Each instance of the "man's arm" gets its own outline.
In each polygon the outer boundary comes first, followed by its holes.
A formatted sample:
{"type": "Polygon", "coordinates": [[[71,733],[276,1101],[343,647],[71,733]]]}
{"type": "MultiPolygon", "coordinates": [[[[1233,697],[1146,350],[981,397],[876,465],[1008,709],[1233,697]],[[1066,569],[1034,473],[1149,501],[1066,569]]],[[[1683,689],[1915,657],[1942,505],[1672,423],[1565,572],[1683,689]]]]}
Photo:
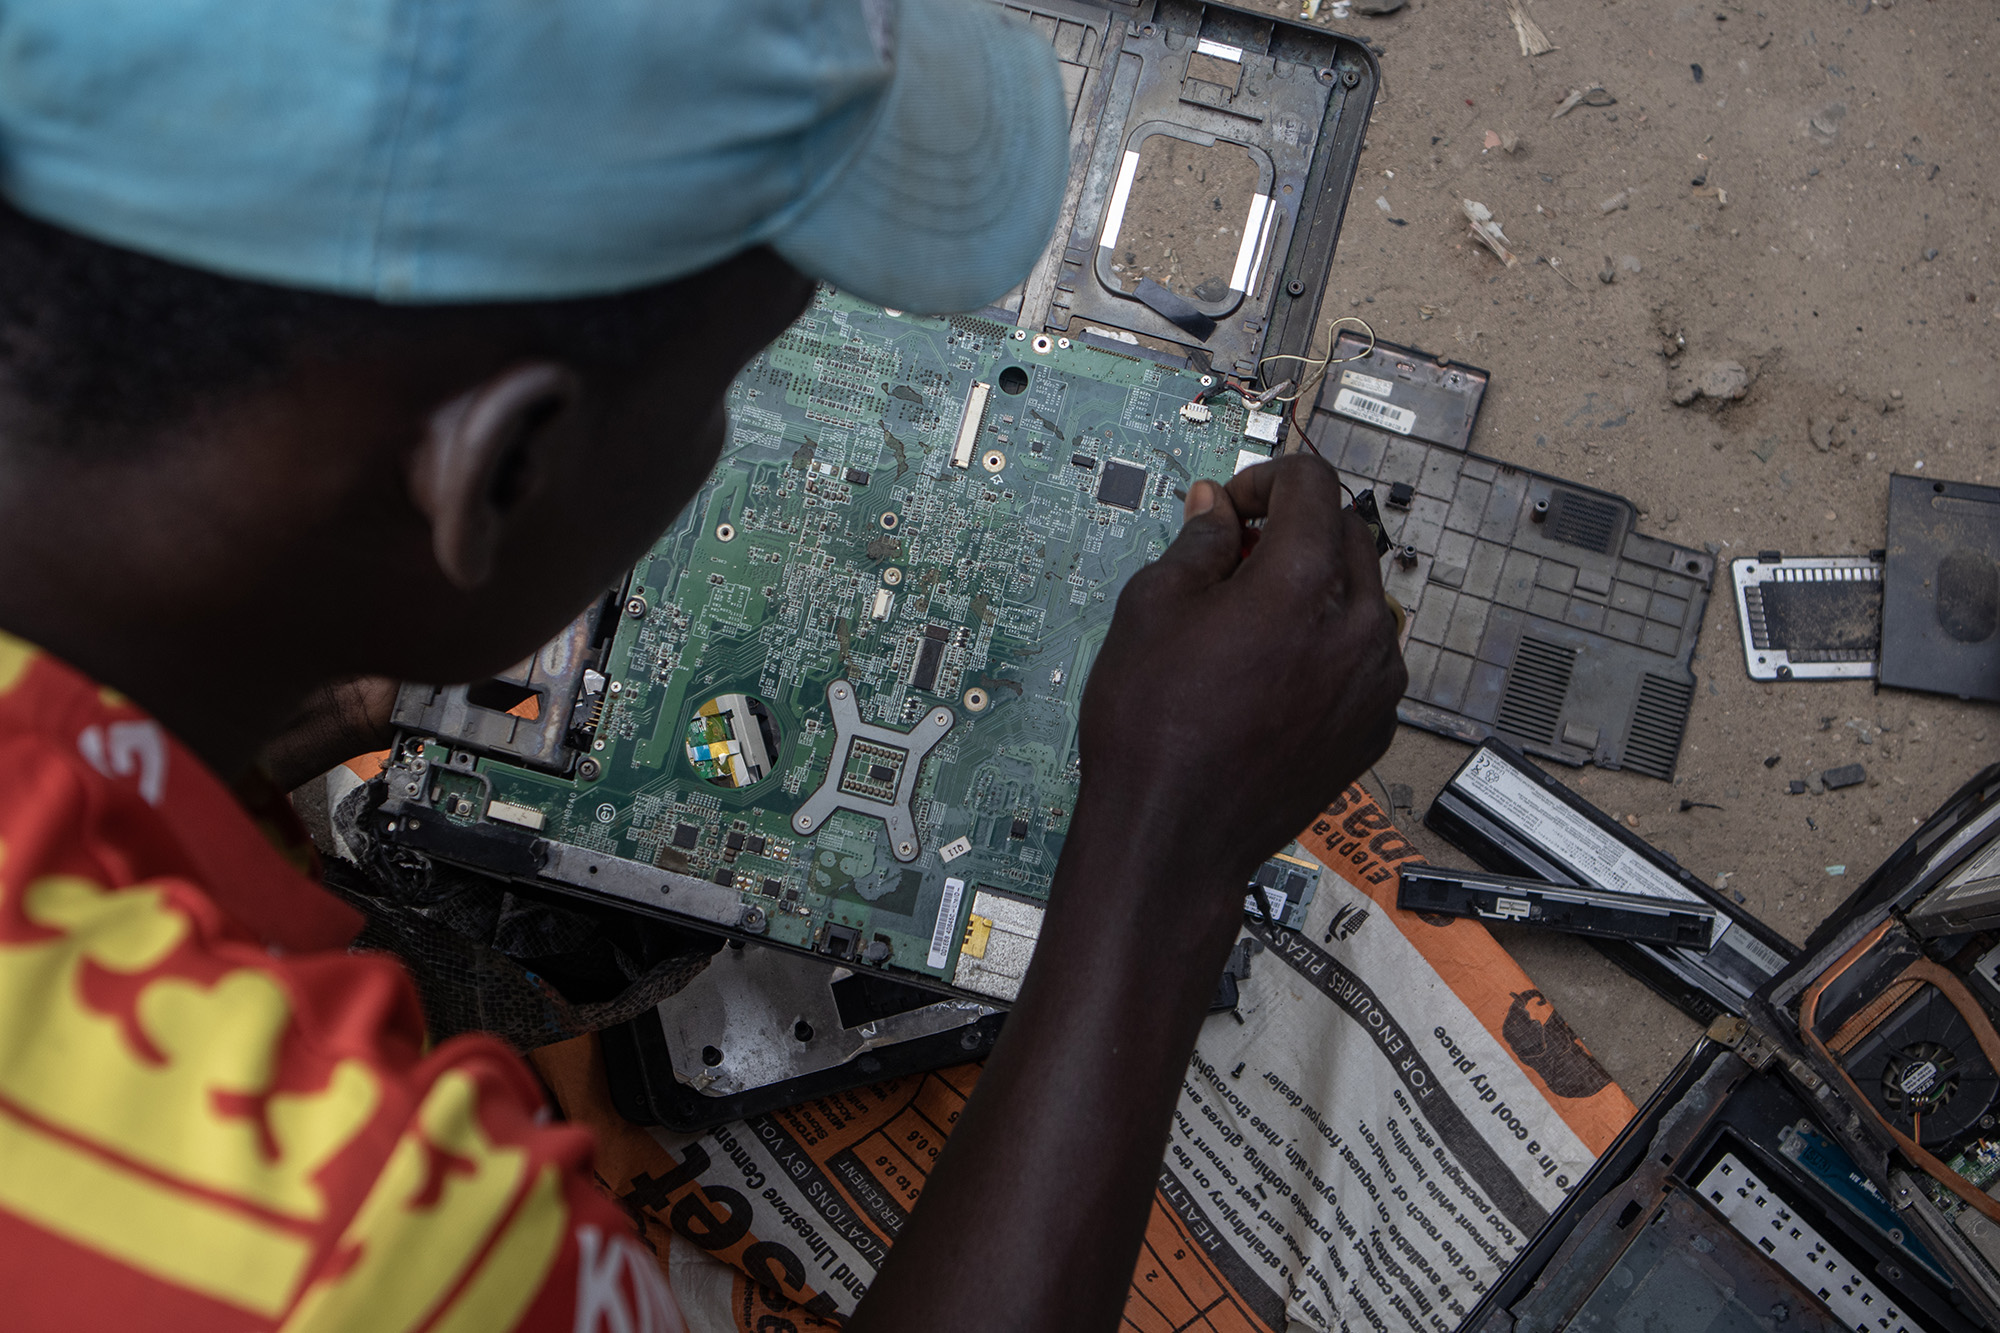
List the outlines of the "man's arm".
{"type": "Polygon", "coordinates": [[[1112,1329],[1120,1318],[1187,1060],[1238,925],[1250,873],[1386,749],[1405,678],[1367,532],[1341,505],[1335,472],[1314,458],[1294,457],[1244,471],[1225,489],[1199,482],[1189,495],[1190,522],[1165,557],[1129,584],[1085,694],[1082,729],[1083,787],[1033,964],[1001,1040],[927,1184],[915,1213],[850,1325],[859,1333],[888,1329],[1112,1329]],[[1247,556],[1243,519],[1267,519],[1247,556]]]}

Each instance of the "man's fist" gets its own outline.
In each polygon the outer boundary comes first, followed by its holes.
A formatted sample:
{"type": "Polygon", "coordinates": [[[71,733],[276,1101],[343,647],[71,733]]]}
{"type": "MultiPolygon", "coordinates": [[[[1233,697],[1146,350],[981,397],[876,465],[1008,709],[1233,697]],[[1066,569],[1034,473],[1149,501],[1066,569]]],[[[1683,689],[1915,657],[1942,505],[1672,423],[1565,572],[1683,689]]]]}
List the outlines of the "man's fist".
{"type": "Polygon", "coordinates": [[[258,759],[280,791],[289,791],[348,759],[389,746],[395,732],[389,718],[398,690],[397,682],[385,677],[354,677],[317,687],[288,721],[283,731],[267,743],[258,759]]]}
{"type": "Polygon", "coordinates": [[[1129,580],[1085,691],[1081,724],[1082,810],[1166,849],[1193,869],[1243,881],[1388,748],[1407,677],[1380,582],[1376,552],[1364,525],[1343,507],[1335,470],[1314,456],[1294,455],[1246,469],[1224,487],[1198,481],[1188,494],[1186,527],[1161,559],[1129,580]],[[1246,520],[1264,519],[1257,541],[1246,543],[1246,520]]]}

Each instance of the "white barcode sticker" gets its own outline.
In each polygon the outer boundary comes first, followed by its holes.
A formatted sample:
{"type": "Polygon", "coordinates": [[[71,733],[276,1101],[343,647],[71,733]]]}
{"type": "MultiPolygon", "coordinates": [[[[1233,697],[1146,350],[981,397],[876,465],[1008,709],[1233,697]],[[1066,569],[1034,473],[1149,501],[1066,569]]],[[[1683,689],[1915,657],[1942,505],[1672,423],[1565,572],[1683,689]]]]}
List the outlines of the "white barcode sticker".
{"type": "Polygon", "coordinates": [[[1787,959],[1744,930],[1727,928],[1719,931],[1713,938],[1712,944],[1729,948],[1742,955],[1755,967],[1767,976],[1775,975],[1787,966],[1787,959]]]}
{"type": "Polygon", "coordinates": [[[1344,387],[1338,393],[1334,406],[1335,412],[1374,425],[1406,435],[1411,433],[1417,421],[1415,412],[1363,395],[1344,387]]]}
{"type": "Polygon", "coordinates": [[[969,837],[963,836],[942,846],[939,850],[941,861],[948,863],[970,852],[972,845],[969,837]]]}
{"type": "Polygon", "coordinates": [[[1393,388],[1392,382],[1354,370],[1349,370],[1342,373],[1340,383],[1354,388],[1364,393],[1386,398],[1390,396],[1393,388]]]}
{"type": "Polygon", "coordinates": [[[966,882],[955,878],[946,878],[927,958],[928,967],[942,968],[949,957],[957,922],[958,912],[966,882]]]}
{"type": "MultiPolygon", "coordinates": [[[[1285,920],[1289,904],[1288,895],[1280,890],[1267,888],[1265,892],[1270,899],[1276,923],[1282,924],[1285,920]]],[[[1245,895],[1244,906],[1245,912],[1261,920],[1264,914],[1256,892],[1245,895]]]]}

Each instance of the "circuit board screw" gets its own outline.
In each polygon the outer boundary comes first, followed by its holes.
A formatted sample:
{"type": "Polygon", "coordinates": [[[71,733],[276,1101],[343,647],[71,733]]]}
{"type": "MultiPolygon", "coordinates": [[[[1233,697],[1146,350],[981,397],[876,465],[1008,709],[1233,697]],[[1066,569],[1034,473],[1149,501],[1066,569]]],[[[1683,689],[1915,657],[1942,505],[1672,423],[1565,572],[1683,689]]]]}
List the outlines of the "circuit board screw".
{"type": "Polygon", "coordinates": [[[746,907],[742,915],[740,926],[744,931],[754,934],[762,934],[766,928],[767,922],[766,915],[762,908],[753,905],[746,907]]]}
{"type": "Polygon", "coordinates": [[[644,619],[649,611],[648,603],[642,596],[634,595],[627,600],[624,605],[624,611],[627,616],[636,619],[644,619]]]}
{"type": "Polygon", "coordinates": [[[584,780],[589,781],[597,779],[601,773],[601,764],[596,758],[586,757],[578,764],[578,776],[584,780]]]}

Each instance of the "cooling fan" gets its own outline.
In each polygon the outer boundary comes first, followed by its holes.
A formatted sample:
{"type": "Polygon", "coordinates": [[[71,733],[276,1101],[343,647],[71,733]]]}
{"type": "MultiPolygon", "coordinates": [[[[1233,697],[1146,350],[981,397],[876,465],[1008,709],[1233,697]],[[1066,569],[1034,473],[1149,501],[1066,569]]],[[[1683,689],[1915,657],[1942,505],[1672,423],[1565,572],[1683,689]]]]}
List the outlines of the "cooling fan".
{"type": "Polygon", "coordinates": [[[1986,1057],[1969,1023],[1938,988],[1918,983],[1915,994],[1854,1045],[1841,1064],[1887,1122],[1933,1152],[1951,1147],[1980,1125],[2000,1094],[2000,1077],[1986,1057]]]}

